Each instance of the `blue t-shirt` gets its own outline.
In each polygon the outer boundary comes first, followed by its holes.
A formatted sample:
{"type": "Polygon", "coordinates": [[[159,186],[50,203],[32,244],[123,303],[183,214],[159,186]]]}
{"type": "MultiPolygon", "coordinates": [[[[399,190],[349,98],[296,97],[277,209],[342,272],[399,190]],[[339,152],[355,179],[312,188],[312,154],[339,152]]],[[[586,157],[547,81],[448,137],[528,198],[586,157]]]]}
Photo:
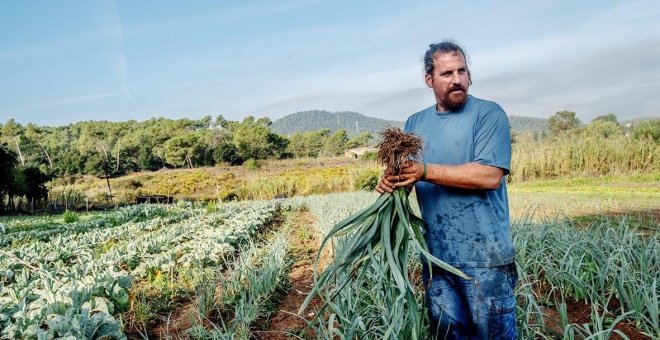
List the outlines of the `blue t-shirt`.
{"type": "MultiPolygon", "coordinates": [[[[500,186],[497,190],[469,190],[439,185],[421,181],[415,184],[416,193],[423,219],[427,224],[426,240],[432,255],[456,267],[491,267],[512,263],[515,257],[509,229],[509,211],[505,176],[500,186]]],[[[461,110],[454,112],[438,112],[434,105],[409,117],[403,130],[420,135],[424,139],[423,161],[432,164],[457,165],[473,162],[501,168],[506,176],[510,171],[511,148],[510,131],[508,119],[502,108],[496,103],[468,96],[468,100],[461,110]]]]}

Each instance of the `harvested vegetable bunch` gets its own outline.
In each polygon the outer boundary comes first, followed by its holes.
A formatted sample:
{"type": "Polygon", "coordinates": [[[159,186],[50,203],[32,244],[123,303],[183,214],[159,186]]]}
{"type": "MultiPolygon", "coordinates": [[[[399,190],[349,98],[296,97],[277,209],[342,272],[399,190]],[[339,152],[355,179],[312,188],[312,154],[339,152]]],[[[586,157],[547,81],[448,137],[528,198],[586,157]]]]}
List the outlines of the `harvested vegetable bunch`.
{"type": "MultiPolygon", "coordinates": [[[[467,279],[468,277],[460,271],[430,254],[423,236],[424,222],[412,212],[405,188],[398,188],[392,193],[384,193],[370,206],[354,214],[335,225],[323,240],[317,255],[314,276],[315,284],[300,309],[300,314],[304,311],[313,297],[322,291],[326,291],[331,303],[342,289],[354,282],[358,282],[368,268],[382,268],[383,279],[393,283],[383,285],[394,290],[393,294],[385,294],[396,297],[387,303],[406,305],[399,310],[406,309],[413,313],[419,313],[420,309],[414,297],[414,287],[408,274],[409,250],[411,246],[425,257],[428,265],[434,264],[454,274],[467,279]],[[333,260],[319,277],[316,272],[319,258],[326,244],[333,238],[350,235],[343,247],[336,252],[333,260]],[[349,272],[352,275],[341,275],[349,272]]],[[[419,137],[411,133],[405,133],[397,128],[388,128],[381,132],[382,141],[378,147],[378,161],[386,166],[385,175],[397,175],[406,162],[420,158],[423,144],[419,137]]]]}

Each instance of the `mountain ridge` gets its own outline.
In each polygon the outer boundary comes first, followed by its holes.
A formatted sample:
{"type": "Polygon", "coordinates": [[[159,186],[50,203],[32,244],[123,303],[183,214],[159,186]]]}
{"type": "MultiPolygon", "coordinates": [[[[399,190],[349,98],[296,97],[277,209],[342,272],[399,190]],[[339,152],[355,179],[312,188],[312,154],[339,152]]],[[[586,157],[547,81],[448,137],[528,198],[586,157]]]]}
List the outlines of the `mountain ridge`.
{"type": "MultiPolygon", "coordinates": [[[[330,133],[333,133],[339,129],[344,129],[350,137],[363,132],[368,132],[375,136],[379,131],[388,126],[398,127],[403,128],[405,121],[388,120],[365,115],[358,112],[349,111],[307,110],[289,114],[274,121],[270,127],[273,132],[285,135],[290,135],[297,132],[315,131],[326,128],[330,129],[330,133]]],[[[511,127],[514,132],[519,132],[530,131],[534,132],[547,131],[548,127],[548,119],[524,116],[509,116],[509,120],[511,127]]]]}
{"type": "Polygon", "coordinates": [[[270,127],[273,132],[285,135],[290,135],[297,132],[315,131],[326,128],[332,133],[340,129],[344,129],[349,137],[357,135],[363,132],[368,132],[375,135],[384,128],[388,126],[403,127],[404,123],[403,121],[388,120],[367,116],[358,112],[348,111],[307,110],[293,113],[285,116],[274,121],[270,127]]]}

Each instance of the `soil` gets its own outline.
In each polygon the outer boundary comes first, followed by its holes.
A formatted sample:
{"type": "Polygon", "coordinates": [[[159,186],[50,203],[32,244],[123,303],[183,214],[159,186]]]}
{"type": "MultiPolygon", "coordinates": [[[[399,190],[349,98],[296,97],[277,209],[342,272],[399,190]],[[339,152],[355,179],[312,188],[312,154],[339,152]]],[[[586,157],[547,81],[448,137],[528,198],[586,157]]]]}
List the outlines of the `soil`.
{"type": "MultiPolygon", "coordinates": [[[[315,218],[306,208],[295,212],[291,218],[292,224],[291,228],[293,234],[290,241],[293,251],[292,256],[294,261],[289,274],[290,287],[279,304],[278,310],[270,320],[266,331],[256,333],[263,339],[290,339],[299,337],[313,339],[315,335],[311,329],[306,329],[308,320],[312,319],[316,316],[314,312],[320,304],[319,298],[314,298],[301,317],[298,312],[313,284],[313,273],[314,263],[320,241],[314,228],[315,218]]],[[[329,262],[330,255],[326,252],[319,261],[321,267],[329,262]]]]}
{"type": "MultiPolygon", "coordinates": [[[[592,306],[580,300],[576,300],[569,297],[564,297],[568,318],[569,324],[586,324],[590,322],[592,310],[591,309],[592,306]]],[[[545,306],[543,307],[544,322],[549,333],[556,333],[557,337],[564,333],[561,328],[561,320],[559,312],[556,309],[545,306]]],[[[645,335],[636,327],[634,323],[624,319],[615,325],[614,329],[619,331],[627,336],[631,340],[642,340],[653,339],[645,335]]],[[[556,290],[549,294],[550,289],[546,284],[542,284],[534,289],[538,296],[552,294],[551,300],[560,301],[561,298],[556,290]]],[[[616,298],[612,298],[608,305],[608,310],[616,310],[620,307],[620,303],[616,298]]],[[[609,339],[625,339],[614,332],[609,339]]]]}
{"type": "Polygon", "coordinates": [[[185,331],[194,325],[190,322],[196,318],[197,313],[193,302],[188,302],[176,308],[171,314],[166,317],[161,317],[160,323],[149,331],[150,337],[161,339],[178,339],[186,337],[185,331]]]}
{"type": "MultiPolygon", "coordinates": [[[[581,301],[566,301],[569,322],[573,324],[584,324],[589,322],[591,317],[591,306],[581,301]]],[[[615,325],[614,329],[619,331],[626,335],[631,340],[642,340],[653,339],[641,333],[632,322],[624,320],[615,325]]],[[[555,309],[544,307],[544,319],[546,326],[549,331],[554,332],[559,336],[563,333],[560,327],[560,315],[555,309]]],[[[609,339],[625,339],[614,332],[609,339]]]]}

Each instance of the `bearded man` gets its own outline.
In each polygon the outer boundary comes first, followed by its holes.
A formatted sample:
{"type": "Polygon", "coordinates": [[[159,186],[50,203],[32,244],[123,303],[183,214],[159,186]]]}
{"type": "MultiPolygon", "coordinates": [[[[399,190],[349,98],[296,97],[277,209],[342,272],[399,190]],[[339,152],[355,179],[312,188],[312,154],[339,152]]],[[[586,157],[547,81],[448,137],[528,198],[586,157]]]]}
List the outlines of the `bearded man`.
{"type": "Polygon", "coordinates": [[[415,188],[417,198],[427,229],[425,237],[431,253],[438,258],[456,267],[473,279],[465,280],[436,267],[429,271],[424,259],[423,275],[432,336],[441,339],[517,339],[514,290],[518,275],[514,263],[515,253],[510,234],[509,210],[505,176],[509,174],[511,154],[510,128],[506,114],[498,104],[467,94],[472,82],[465,51],[451,40],[430,45],[424,57],[426,85],[433,90],[436,101],[433,105],[407,118],[404,130],[418,134],[424,141],[422,162],[410,162],[398,174],[382,177],[376,190],[381,193],[390,192],[399,187],[415,188]]]}

